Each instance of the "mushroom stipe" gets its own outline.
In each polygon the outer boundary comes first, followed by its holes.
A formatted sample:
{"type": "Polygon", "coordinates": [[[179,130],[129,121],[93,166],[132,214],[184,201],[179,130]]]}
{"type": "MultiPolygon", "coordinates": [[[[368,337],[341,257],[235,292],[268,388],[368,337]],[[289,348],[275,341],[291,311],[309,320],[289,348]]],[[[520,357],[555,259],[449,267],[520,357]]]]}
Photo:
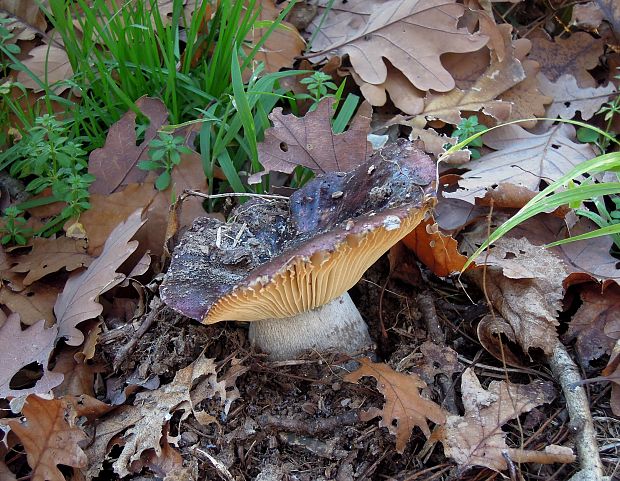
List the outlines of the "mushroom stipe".
{"type": "Polygon", "coordinates": [[[160,289],[162,300],[178,312],[208,324],[226,320],[251,321],[250,338],[255,345],[275,359],[292,358],[312,349],[354,353],[371,345],[366,325],[347,294],[368,268],[392,246],[415,228],[435,202],[435,163],[408,141],[400,140],[377,152],[367,161],[348,173],[327,173],[318,176],[293,194],[288,203],[252,199],[234,209],[227,223],[208,217],[197,219],[175,249],[170,267],[160,289]]]}

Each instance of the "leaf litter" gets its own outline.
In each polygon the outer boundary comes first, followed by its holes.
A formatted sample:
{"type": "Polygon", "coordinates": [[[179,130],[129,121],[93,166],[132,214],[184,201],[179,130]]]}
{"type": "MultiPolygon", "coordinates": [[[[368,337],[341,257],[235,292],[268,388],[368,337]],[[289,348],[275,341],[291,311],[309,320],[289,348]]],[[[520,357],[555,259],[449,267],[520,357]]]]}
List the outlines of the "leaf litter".
{"type": "MultiPolygon", "coordinates": [[[[620,412],[620,346],[616,314],[618,266],[607,238],[544,249],[539,245],[595,227],[587,218],[567,226],[565,210],[540,215],[518,227],[459,281],[449,277],[463,265],[463,249],[478,246],[488,229],[573,166],[596,155],[592,146],[579,142],[572,127],[533,120],[484,135],[480,160],[470,161],[467,150],[439,165],[442,199],[434,217],[422,223],[407,241],[371,268],[351,292],[378,346],[372,359],[312,353],[300,359],[274,363],[252,350],[244,325],[202,326],[161,307],[157,292],[172,193],[206,188],[200,155],[193,151],[173,170],[171,187],[163,193],[154,189],[153,177],[135,167],[146,155],[148,142],[167,121],[168,113],[160,100],[144,97],[136,103],[150,121],[143,141],[137,142],[135,113],[129,112],[111,128],[103,148],[93,151],[88,168],[98,179],[91,189],[91,208],[78,219],[86,238],[36,239],[29,248],[3,252],[0,294],[0,393],[5,411],[0,421],[0,478],[62,479],[299,479],[303,480],[416,479],[422,474],[440,479],[494,479],[489,469],[528,479],[529,474],[566,479],[578,472],[574,452],[584,461],[583,441],[568,431],[567,411],[573,419],[572,397],[559,374],[552,372],[564,391],[553,390],[545,364],[556,365],[558,347],[567,345],[589,378],[571,385],[588,384],[593,395],[592,408],[609,415],[620,412]],[[430,290],[432,308],[424,307],[416,293],[430,290]]],[[[264,169],[252,181],[269,172],[292,173],[300,164],[318,172],[350,169],[373,152],[366,136],[409,137],[436,158],[444,152],[454,126],[472,114],[489,127],[503,120],[545,115],[596,120],[599,107],[615,93],[613,57],[604,28],[618,24],[608,4],[573,16],[571,33],[538,24],[525,7],[515,2],[513,26],[492,15],[496,7],[444,0],[349,1],[318,4],[301,37],[289,23],[260,52],[271,71],[294,66],[294,58],[315,32],[307,58],[318,64],[331,58],[329,75],[351,77],[347,85],[366,99],[344,134],[332,133],[333,99],[322,100],[315,111],[299,117],[280,107],[269,115],[272,125],[258,149],[264,169]]],[[[24,60],[35,74],[62,81],[72,74],[62,45],[33,45],[24,60]]],[[[26,38],[29,25],[43,30],[37,11],[23,10],[15,27],[26,38]]],[[[197,201],[182,210],[181,230],[205,212],[197,201]]],[[[582,425],[600,429],[599,440],[606,440],[613,430],[598,417],[582,425]]],[[[274,19],[279,8],[268,2],[260,17],[274,19]]],[[[183,2],[184,12],[190,16],[197,3],[183,2]]],[[[0,2],[9,13],[23,5],[0,2]]],[[[35,82],[21,74],[27,89],[36,89],[35,82]]],[[[165,16],[172,2],[157,2],[165,16]]],[[[606,469],[615,464],[602,456],[606,469]]]]}

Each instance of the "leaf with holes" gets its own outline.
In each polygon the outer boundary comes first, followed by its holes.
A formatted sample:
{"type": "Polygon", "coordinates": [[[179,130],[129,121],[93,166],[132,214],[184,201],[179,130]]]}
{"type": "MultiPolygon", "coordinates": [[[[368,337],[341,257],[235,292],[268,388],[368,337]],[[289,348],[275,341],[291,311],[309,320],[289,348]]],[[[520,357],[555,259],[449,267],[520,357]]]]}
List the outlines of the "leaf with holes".
{"type": "Polygon", "coordinates": [[[12,313],[0,329],[0,398],[21,396],[33,393],[46,394],[53,388],[61,383],[64,377],[62,374],[50,372],[47,368],[50,354],[54,348],[57,331],[57,327],[45,328],[45,321],[42,320],[22,332],[19,314],[12,313]],[[12,389],[10,385],[11,381],[20,370],[31,363],[36,363],[43,367],[43,376],[37,380],[33,387],[24,389],[12,389]]]}

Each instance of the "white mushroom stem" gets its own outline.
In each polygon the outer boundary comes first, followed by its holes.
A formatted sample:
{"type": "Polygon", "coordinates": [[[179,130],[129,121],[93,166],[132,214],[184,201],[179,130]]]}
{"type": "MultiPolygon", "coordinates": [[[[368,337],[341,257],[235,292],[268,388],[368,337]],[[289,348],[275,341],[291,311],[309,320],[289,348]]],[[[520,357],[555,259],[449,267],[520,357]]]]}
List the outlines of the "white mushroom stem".
{"type": "Polygon", "coordinates": [[[293,359],[307,351],[316,350],[320,352],[328,351],[349,353],[353,354],[372,345],[367,326],[347,292],[319,308],[301,313],[293,317],[281,319],[272,319],[250,322],[249,337],[252,344],[262,351],[269,353],[270,359],[275,360],[293,359]]]}

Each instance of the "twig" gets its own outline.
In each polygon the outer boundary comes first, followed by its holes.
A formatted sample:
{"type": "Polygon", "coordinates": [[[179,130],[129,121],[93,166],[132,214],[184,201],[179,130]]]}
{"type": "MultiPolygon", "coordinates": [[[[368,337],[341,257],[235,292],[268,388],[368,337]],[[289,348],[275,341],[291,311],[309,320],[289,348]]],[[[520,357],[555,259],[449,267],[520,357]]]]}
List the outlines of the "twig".
{"type": "Polygon", "coordinates": [[[570,428],[574,435],[576,449],[581,469],[569,481],[599,481],[610,478],[603,477],[603,465],[599,453],[595,430],[589,406],[589,402],[584,387],[577,384],[582,380],[577,367],[564,346],[561,342],[557,342],[552,354],[548,359],[552,372],[562,388],[570,418],[570,428]]]}
{"type": "Polygon", "coordinates": [[[271,200],[283,200],[287,201],[290,199],[288,197],[279,195],[271,194],[240,193],[233,192],[229,193],[219,194],[206,194],[198,191],[190,190],[184,190],[184,194],[194,196],[201,197],[207,199],[213,199],[233,197],[254,197],[271,200]]]}
{"type": "Polygon", "coordinates": [[[120,348],[115,357],[113,363],[113,370],[117,370],[127,357],[134,349],[139,340],[147,331],[151,326],[158,315],[163,305],[160,299],[154,298],[150,305],[151,309],[138,329],[136,330],[131,338],[126,345],[120,348]]]}
{"type": "Polygon", "coordinates": [[[235,481],[235,479],[225,465],[207,452],[199,448],[193,447],[192,452],[199,457],[208,461],[212,464],[221,479],[225,481],[235,481]]]}
{"type": "MultiPolygon", "coordinates": [[[[427,291],[419,294],[416,299],[418,307],[425,321],[427,329],[427,339],[440,346],[445,346],[446,336],[441,326],[432,295],[427,291]]],[[[454,386],[451,379],[441,372],[437,377],[437,381],[444,396],[443,404],[450,413],[455,414],[459,414],[454,395],[454,386]]]]}

